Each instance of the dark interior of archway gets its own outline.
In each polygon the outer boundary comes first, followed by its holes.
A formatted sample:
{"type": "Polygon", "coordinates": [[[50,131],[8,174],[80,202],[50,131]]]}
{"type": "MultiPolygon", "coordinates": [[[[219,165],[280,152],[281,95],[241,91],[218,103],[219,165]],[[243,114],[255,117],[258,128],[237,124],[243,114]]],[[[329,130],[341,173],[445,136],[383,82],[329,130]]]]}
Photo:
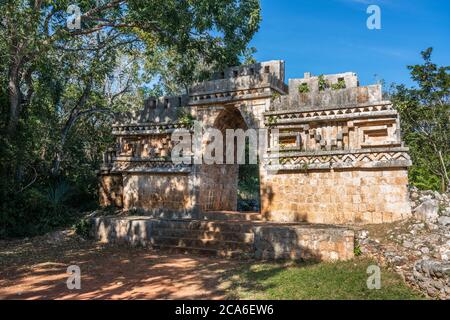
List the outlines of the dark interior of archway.
{"type": "MultiPolygon", "coordinates": [[[[228,176],[223,180],[236,187],[230,189],[229,186],[221,186],[218,180],[219,189],[224,189],[234,193],[233,195],[229,195],[236,203],[236,207],[238,211],[250,211],[254,212],[260,210],[260,193],[259,164],[248,164],[249,148],[249,142],[246,138],[246,163],[238,165],[217,165],[222,167],[222,171],[228,176]]],[[[220,112],[213,126],[220,130],[224,137],[224,148],[225,146],[226,129],[240,129],[247,130],[247,125],[240,112],[236,107],[229,107],[220,112]]],[[[225,201],[220,200],[217,202],[225,207],[218,209],[217,204],[213,206],[214,210],[229,210],[231,206],[225,201]]],[[[235,141],[235,156],[236,152],[237,141],[235,141]]],[[[209,170],[213,171],[215,169],[211,168],[209,170]]],[[[226,197],[228,195],[222,195],[226,197]]]]}
{"type": "Polygon", "coordinates": [[[247,211],[256,212],[260,212],[260,187],[259,168],[259,164],[248,164],[249,146],[249,142],[247,139],[246,144],[246,164],[239,165],[237,198],[237,207],[238,211],[246,212],[247,211]]]}

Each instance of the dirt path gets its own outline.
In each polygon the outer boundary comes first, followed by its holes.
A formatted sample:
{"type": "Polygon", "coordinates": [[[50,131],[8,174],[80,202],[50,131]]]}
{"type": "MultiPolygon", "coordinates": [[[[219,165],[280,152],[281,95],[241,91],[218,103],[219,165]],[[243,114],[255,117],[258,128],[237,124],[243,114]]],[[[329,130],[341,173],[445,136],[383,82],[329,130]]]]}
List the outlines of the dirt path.
{"type": "Polygon", "coordinates": [[[209,257],[175,254],[167,254],[146,249],[139,249],[124,247],[105,247],[93,242],[81,240],[69,233],[56,240],[49,236],[17,241],[0,241],[0,299],[219,299],[224,298],[224,292],[219,289],[224,272],[238,266],[239,262],[209,257]],[[81,270],[81,290],[68,290],[66,283],[68,276],[66,270],[69,265],[78,265],[81,270]]]}

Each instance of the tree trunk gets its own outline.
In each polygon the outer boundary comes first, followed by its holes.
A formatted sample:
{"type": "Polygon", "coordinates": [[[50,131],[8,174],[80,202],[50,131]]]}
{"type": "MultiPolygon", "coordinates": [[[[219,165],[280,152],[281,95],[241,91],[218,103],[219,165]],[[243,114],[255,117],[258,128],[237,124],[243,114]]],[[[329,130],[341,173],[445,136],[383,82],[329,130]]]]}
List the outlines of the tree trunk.
{"type": "Polygon", "coordinates": [[[60,170],[60,166],[62,159],[63,154],[63,150],[68,134],[70,130],[80,115],[81,114],[79,110],[84,107],[90,95],[92,86],[92,77],[86,85],[76,105],[72,109],[69,115],[69,117],[61,131],[60,139],[60,143],[56,150],[55,157],[53,162],[51,171],[53,175],[58,175],[60,170]]]}
{"type": "Polygon", "coordinates": [[[439,158],[443,173],[442,176],[442,184],[441,191],[444,192],[446,191],[446,184],[449,180],[448,174],[446,169],[446,165],[443,158],[442,153],[439,149],[438,154],[439,158]]]}
{"type": "Polygon", "coordinates": [[[60,166],[62,159],[64,146],[66,142],[68,134],[71,128],[75,122],[76,118],[75,114],[72,114],[69,118],[68,120],[61,131],[60,142],[55,154],[55,157],[52,165],[52,169],[51,171],[54,176],[58,175],[60,170],[60,166]]]}
{"type": "Polygon", "coordinates": [[[8,92],[9,98],[10,112],[8,125],[7,132],[10,137],[13,137],[16,132],[20,114],[21,104],[21,96],[19,78],[19,67],[16,63],[11,66],[9,72],[8,92]]]}

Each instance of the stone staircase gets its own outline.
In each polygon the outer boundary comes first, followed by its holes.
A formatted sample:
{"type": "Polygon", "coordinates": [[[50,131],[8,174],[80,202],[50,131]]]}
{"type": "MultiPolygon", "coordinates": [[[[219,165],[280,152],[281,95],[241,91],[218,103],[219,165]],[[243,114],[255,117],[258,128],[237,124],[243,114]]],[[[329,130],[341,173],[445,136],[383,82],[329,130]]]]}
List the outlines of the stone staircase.
{"type": "Polygon", "coordinates": [[[251,213],[215,212],[208,212],[203,215],[203,220],[192,220],[188,221],[178,220],[161,220],[157,221],[153,224],[152,237],[151,242],[153,247],[180,252],[192,252],[211,255],[215,255],[223,257],[242,257],[252,254],[253,250],[254,234],[252,230],[253,225],[250,221],[257,221],[261,219],[260,215],[251,213]]]}
{"type": "Polygon", "coordinates": [[[91,234],[95,239],[103,243],[150,247],[182,253],[193,253],[235,258],[278,259],[309,259],[330,261],[337,260],[345,260],[353,257],[354,241],[354,232],[342,226],[325,225],[301,223],[280,223],[264,221],[259,213],[207,212],[195,220],[191,219],[165,219],[148,216],[107,216],[93,217],[91,221],[92,225],[91,234]]]}
{"type": "Polygon", "coordinates": [[[252,212],[245,212],[223,211],[210,211],[206,212],[200,214],[200,220],[209,220],[216,221],[214,220],[227,221],[261,221],[264,219],[260,213],[252,212]]]}

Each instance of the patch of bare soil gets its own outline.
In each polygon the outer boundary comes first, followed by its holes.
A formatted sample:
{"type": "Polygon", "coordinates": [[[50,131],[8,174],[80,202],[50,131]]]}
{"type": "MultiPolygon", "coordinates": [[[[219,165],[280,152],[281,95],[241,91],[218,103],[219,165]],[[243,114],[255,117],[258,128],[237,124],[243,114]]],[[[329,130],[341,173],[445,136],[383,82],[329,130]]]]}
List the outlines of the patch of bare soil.
{"type": "Polygon", "coordinates": [[[227,270],[238,267],[239,262],[209,257],[158,252],[143,248],[119,247],[103,246],[95,242],[83,240],[71,232],[57,232],[50,235],[29,239],[9,241],[0,241],[0,299],[223,299],[225,293],[219,289],[222,277],[227,270]],[[67,267],[71,265],[78,265],[81,270],[81,289],[68,290],[67,285],[68,274],[67,267]]]}

